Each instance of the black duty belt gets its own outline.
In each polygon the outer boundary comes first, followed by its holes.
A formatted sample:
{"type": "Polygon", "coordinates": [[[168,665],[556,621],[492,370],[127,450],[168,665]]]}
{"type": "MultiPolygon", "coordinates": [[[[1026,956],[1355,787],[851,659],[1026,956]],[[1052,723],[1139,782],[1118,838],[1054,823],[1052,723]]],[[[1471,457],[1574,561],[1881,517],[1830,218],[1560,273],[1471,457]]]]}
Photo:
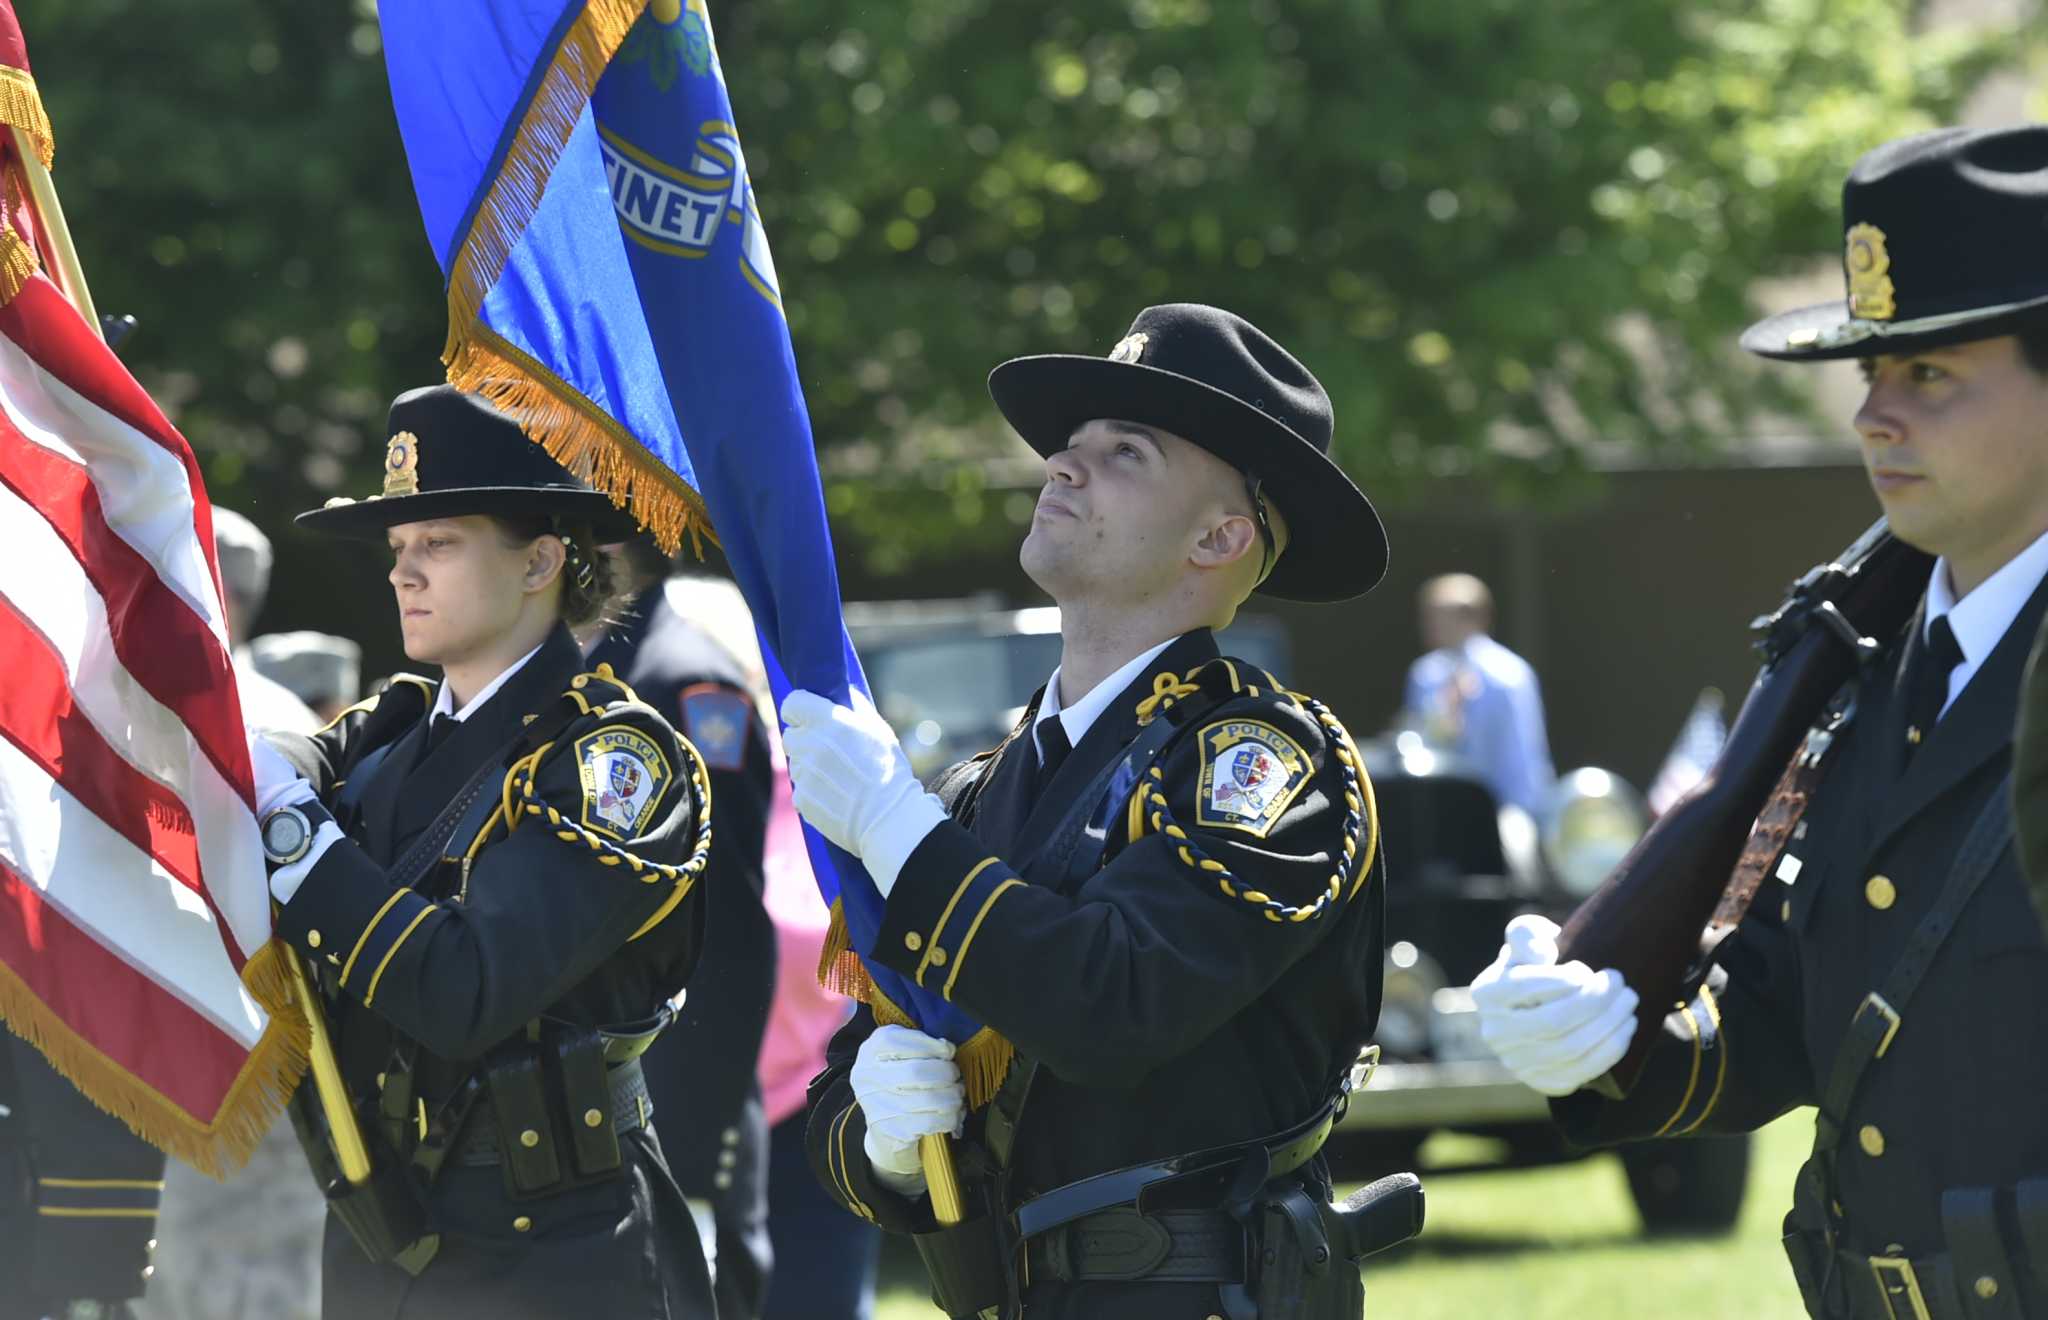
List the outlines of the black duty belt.
{"type": "MultiPolygon", "coordinates": [[[[624,1065],[611,1069],[607,1077],[611,1092],[610,1123],[615,1132],[622,1133],[642,1127],[652,1119],[653,1107],[640,1062],[636,1059],[624,1065]]],[[[485,1097],[476,1104],[453,1153],[455,1163],[470,1167],[498,1165],[504,1161],[500,1141],[500,1120],[489,1099],[485,1097]]],[[[596,1128],[589,1120],[595,1109],[569,1116],[570,1122],[596,1128]]],[[[537,1127],[528,1130],[533,1132],[537,1143],[542,1135],[537,1127]]]]}
{"type": "Polygon", "coordinates": [[[1144,1208],[1144,1196],[1154,1188],[1203,1175],[1234,1170],[1261,1146],[1268,1157],[1261,1183],[1280,1180],[1304,1167],[1324,1145],[1334,1124],[1340,1096],[1334,1096],[1307,1120],[1266,1138],[1132,1166],[1084,1178],[1027,1201],[1014,1214],[1017,1235],[1025,1240],[1104,1210],[1131,1205],[1144,1208]]]}
{"type": "Polygon", "coordinates": [[[1132,1207],[1119,1207],[1079,1218],[1029,1240],[1026,1251],[1027,1282],[1049,1279],[1065,1282],[1240,1283],[1248,1281],[1247,1234],[1243,1225],[1221,1210],[1168,1210],[1144,1215],[1132,1207]]]}

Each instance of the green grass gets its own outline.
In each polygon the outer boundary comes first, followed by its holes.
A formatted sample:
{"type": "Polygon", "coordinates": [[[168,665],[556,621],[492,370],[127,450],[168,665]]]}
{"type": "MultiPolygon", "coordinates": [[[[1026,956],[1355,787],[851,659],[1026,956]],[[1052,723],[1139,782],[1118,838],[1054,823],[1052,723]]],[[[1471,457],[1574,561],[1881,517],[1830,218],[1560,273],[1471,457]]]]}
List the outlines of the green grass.
{"type": "MultiPolygon", "coordinates": [[[[1791,1179],[1811,1140],[1811,1114],[1792,1115],[1758,1134],[1742,1218],[1734,1234],[1727,1237],[1653,1240],[1642,1237],[1618,1161],[1609,1155],[1544,1169],[1427,1177],[1428,1225],[1418,1243],[1367,1263],[1368,1316],[1408,1320],[1471,1320],[1502,1315],[1524,1320],[1642,1320],[1653,1317],[1739,1317],[1743,1320],[1795,1320],[1803,1314],[1779,1241],[1779,1225],[1790,1200],[1791,1179]]],[[[915,1254],[893,1249],[886,1256],[878,1320],[931,1320],[939,1314],[925,1298],[915,1254]]],[[[1425,1150],[1425,1159],[1450,1157],[1435,1143],[1425,1150]]]]}

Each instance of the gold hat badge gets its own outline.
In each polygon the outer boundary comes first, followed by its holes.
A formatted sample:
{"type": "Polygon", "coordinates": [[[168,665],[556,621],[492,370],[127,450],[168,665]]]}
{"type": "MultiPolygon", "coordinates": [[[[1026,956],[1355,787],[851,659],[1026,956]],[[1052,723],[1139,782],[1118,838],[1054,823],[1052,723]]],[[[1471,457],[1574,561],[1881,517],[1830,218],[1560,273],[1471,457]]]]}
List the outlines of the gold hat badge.
{"type": "Polygon", "coordinates": [[[382,497],[408,496],[418,493],[417,467],[419,459],[418,439],[412,432],[402,431],[393,435],[388,442],[382,497]]]}
{"type": "Polygon", "coordinates": [[[1894,286],[1888,272],[1891,264],[1883,231],[1869,223],[1858,223],[1847,231],[1844,263],[1847,276],[1850,312],[1856,318],[1870,320],[1890,320],[1896,312],[1894,286]]]}
{"type": "Polygon", "coordinates": [[[1139,361],[1149,341],[1148,333],[1139,332],[1128,336],[1118,342],[1108,355],[1108,360],[1121,363],[1133,363],[1139,361]]]}

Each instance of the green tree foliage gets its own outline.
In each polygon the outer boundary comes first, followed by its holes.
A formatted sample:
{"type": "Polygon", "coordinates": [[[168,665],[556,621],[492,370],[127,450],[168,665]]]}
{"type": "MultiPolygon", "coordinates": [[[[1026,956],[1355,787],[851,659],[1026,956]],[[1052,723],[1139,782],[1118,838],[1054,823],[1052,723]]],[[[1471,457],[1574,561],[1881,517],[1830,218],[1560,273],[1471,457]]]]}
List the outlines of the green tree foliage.
{"type": "MultiPolygon", "coordinates": [[[[1756,277],[1807,265],[1834,242],[1838,180],[1874,142],[1949,118],[1984,70],[2021,54],[2013,36],[1917,35],[1898,0],[1136,0],[1020,4],[986,0],[756,0],[713,7],[724,62],[777,257],[838,520],[878,566],[903,567],[974,537],[1007,538],[1027,507],[988,460],[1022,452],[993,421],[980,380],[1001,357],[1031,351],[1104,352],[1143,303],[1182,298],[1225,304],[1276,330],[1331,386],[1343,462],[1382,496],[1442,472],[1491,469],[1518,486],[1570,477],[1593,444],[1672,445],[1735,432],[1776,387],[1726,351],[1756,277]]],[[[183,0],[170,11],[119,0],[23,0],[18,8],[59,139],[58,177],[98,299],[144,322],[131,356],[197,445],[218,493],[285,511],[366,482],[388,397],[433,375],[444,326],[439,281],[409,196],[369,0],[183,0]]]]}

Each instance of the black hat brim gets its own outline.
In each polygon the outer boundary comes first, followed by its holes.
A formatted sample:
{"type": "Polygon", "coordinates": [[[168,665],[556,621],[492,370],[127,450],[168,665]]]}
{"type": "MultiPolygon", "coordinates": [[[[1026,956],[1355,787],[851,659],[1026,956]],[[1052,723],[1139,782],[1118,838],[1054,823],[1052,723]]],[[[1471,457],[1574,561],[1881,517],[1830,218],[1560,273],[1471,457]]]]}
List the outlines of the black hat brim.
{"type": "Polygon", "coordinates": [[[1884,331],[1841,343],[1827,342],[1853,319],[1846,299],[1807,306],[1770,316],[1746,328],[1739,341],[1743,349],[1763,357],[1787,361],[1824,361],[1906,354],[2009,334],[2022,327],[2048,319],[2048,293],[2031,298],[2010,302],[1922,331],[1884,331]]]}
{"type": "Polygon", "coordinates": [[[1066,448],[1074,431],[1092,419],[1114,419],[1156,427],[1194,443],[1242,471],[1254,472],[1263,482],[1263,491],[1287,520],[1289,544],[1257,592],[1277,599],[1325,603],[1348,599],[1370,590],[1385,576],[1389,541],[1372,503],[1341,468],[1296,432],[1237,397],[1184,375],[1144,365],[1082,355],[1038,355],[1005,361],[992,371],[987,385],[996,405],[1019,435],[1043,456],[1066,448]]]}
{"type": "Polygon", "coordinates": [[[474,515],[549,516],[575,522],[587,522],[601,542],[628,539],[638,528],[632,516],[598,491],[583,489],[519,487],[469,487],[359,500],[301,513],[294,522],[316,532],[353,539],[379,540],[388,527],[415,522],[474,515]]]}

